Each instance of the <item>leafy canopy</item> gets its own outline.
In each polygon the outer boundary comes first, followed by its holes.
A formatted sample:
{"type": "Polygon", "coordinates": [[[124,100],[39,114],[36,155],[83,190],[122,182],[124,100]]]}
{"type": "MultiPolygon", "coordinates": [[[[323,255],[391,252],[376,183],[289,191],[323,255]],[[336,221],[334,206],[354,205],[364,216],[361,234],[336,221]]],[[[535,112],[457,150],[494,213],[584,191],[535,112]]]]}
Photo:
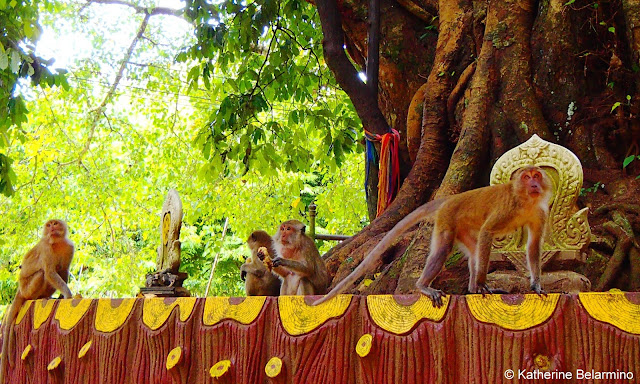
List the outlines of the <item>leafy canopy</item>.
{"type": "MultiPolygon", "coordinates": [[[[219,10],[214,22],[187,23],[173,16],[153,16],[133,52],[112,97],[107,97],[121,62],[144,17],[126,6],[90,4],[79,3],[48,4],[41,9],[40,19],[46,48],[58,48],[49,55],[67,64],[68,74],[53,68],[56,83],[22,86],[8,95],[24,104],[21,125],[9,125],[2,153],[13,160],[15,194],[10,198],[0,196],[0,302],[12,299],[21,256],[38,240],[42,224],[54,216],[68,221],[76,251],[70,276],[70,288],[86,297],[134,296],[143,284],[145,274],[154,270],[159,234],[159,213],[168,188],[178,189],[185,213],[182,235],[183,270],[190,274],[186,285],[196,295],[203,295],[214,257],[219,254],[220,261],[214,275],[211,295],[244,295],[238,269],[248,252],[243,243],[251,231],[262,228],[273,234],[279,222],[292,218],[305,221],[310,202],[318,204],[318,232],[352,234],[366,224],[362,186],[363,170],[360,144],[353,140],[360,125],[345,95],[337,90],[322,60],[314,10],[304,2],[283,2],[265,22],[269,27],[258,35],[244,19],[258,17],[261,3],[244,4],[246,13],[219,10]],[[227,26],[222,46],[198,56],[195,47],[208,41],[197,37],[205,24],[217,28],[223,20],[227,26]],[[105,104],[94,130],[90,130],[98,105],[105,104]],[[224,241],[220,238],[225,218],[231,223],[224,241]],[[307,26],[289,20],[293,17],[308,20],[307,26]]],[[[333,244],[319,244],[324,251],[333,244]]]]}

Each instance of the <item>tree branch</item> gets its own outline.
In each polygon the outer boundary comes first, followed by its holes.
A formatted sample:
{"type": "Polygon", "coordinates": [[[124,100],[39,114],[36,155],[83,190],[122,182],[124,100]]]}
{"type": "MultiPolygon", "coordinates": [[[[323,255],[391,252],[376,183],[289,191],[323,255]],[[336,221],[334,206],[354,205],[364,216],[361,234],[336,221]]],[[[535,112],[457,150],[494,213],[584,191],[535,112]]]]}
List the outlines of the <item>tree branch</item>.
{"type": "Polygon", "coordinates": [[[379,107],[377,99],[370,90],[358,77],[358,72],[346,55],[344,47],[345,41],[341,18],[336,0],[318,0],[316,3],[324,37],[323,41],[324,53],[327,64],[334,74],[341,87],[347,94],[351,100],[366,130],[376,134],[384,134],[390,132],[390,128],[379,107]]]}
{"type": "MultiPolygon", "coordinates": [[[[93,111],[93,116],[89,130],[89,135],[81,152],[75,162],[81,163],[83,158],[89,149],[91,143],[99,120],[102,114],[104,113],[106,106],[111,100],[122,78],[127,65],[132,55],[138,41],[142,36],[147,26],[151,15],[150,13],[146,13],[136,35],[126,53],[123,59],[114,81],[98,108],[93,111]]],[[[64,166],[68,164],[60,164],[64,166]]]]}
{"type": "Polygon", "coordinates": [[[120,0],[89,0],[83,7],[83,9],[93,3],[98,4],[104,4],[119,5],[126,6],[133,9],[138,13],[144,13],[150,16],[157,15],[167,15],[181,17],[184,11],[185,10],[179,9],[175,9],[163,7],[143,7],[126,1],[120,0]]]}

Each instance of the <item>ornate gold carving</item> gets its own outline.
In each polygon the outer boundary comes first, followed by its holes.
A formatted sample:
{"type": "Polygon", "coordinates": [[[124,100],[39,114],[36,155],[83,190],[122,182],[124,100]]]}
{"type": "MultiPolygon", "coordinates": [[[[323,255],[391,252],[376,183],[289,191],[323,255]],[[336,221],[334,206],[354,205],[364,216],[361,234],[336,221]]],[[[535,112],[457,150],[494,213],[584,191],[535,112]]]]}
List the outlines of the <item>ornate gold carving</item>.
{"type": "Polygon", "coordinates": [[[502,295],[474,295],[465,296],[470,313],[479,321],[500,326],[505,329],[512,330],[524,330],[541,324],[550,318],[556,309],[559,298],[559,294],[549,294],[545,296],[541,296],[533,294],[524,295],[521,302],[513,304],[505,302],[502,295]]]}
{"type": "Polygon", "coordinates": [[[169,304],[165,304],[165,299],[161,298],[152,298],[144,300],[143,311],[143,323],[153,330],[160,328],[168,319],[171,313],[176,306],[178,306],[180,315],[179,314],[180,321],[184,322],[188,319],[192,312],[196,302],[196,298],[185,297],[181,297],[169,304]]]}
{"type": "Polygon", "coordinates": [[[448,296],[443,297],[443,306],[439,307],[435,307],[430,299],[423,295],[414,303],[410,305],[405,305],[399,304],[394,296],[390,295],[370,295],[366,297],[368,310],[373,321],[381,328],[389,332],[397,334],[403,334],[409,332],[420,320],[425,319],[432,321],[440,321],[444,316],[447,310],[450,299],[448,296]]]}
{"type": "MultiPolygon", "coordinates": [[[[590,239],[590,229],[587,220],[587,209],[577,211],[576,203],[583,179],[582,167],[578,158],[569,150],[561,146],[543,140],[534,134],[528,141],[508,151],[498,159],[492,170],[490,179],[492,184],[499,184],[508,182],[513,173],[520,168],[527,165],[534,165],[542,167],[550,177],[553,184],[554,194],[551,201],[549,220],[549,228],[544,246],[544,250],[580,250],[588,244],[590,239]]],[[[494,247],[497,251],[506,253],[513,262],[515,257],[508,252],[523,250],[527,235],[520,229],[515,232],[494,241],[494,247]]]]}
{"type": "Polygon", "coordinates": [[[591,293],[579,293],[579,298],[581,303],[590,316],[597,320],[610,324],[626,332],[634,334],[640,334],[640,305],[632,303],[628,300],[623,292],[595,292],[591,293]]]}
{"type": "Polygon", "coordinates": [[[77,299],[65,299],[59,301],[55,316],[54,318],[58,320],[60,328],[65,330],[69,330],[75,326],[82,318],[91,306],[92,300],[88,299],[81,299],[74,307],[73,302],[77,299]]]}
{"type": "Polygon", "coordinates": [[[37,330],[50,316],[54,306],[56,300],[48,299],[43,299],[39,300],[35,300],[34,307],[33,321],[34,325],[33,328],[37,330]]]}
{"type": "Polygon", "coordinates": [[[97,331],[108,333],[113,332],[123,325],[129,316],[133,308],[136,299],[131,298],[129,299],[122,299],[120,303],[115,307],[111,306],[115,301],[108,299],[99,299],[97,305],[95,319],[95,327],[97,331]]]}
{"type": "Polygon", "coordinates": [[[306,304],[304,296],[282,296],[278,297],[278,304],[281,321],[285,330],[291,335],[295,336],[304,334],[314,330],[331,318],[342,316],[350,305],[352,296],[350,295],[339,295],[334,298],[326,302],[316,306],[310,306],[306,304]]]}
{"type": "Polygon", "coordinates": [[[259,316],[267,297],[261,296],[254,296],[250,297],[246,297],[243,302],[235,305],[230,303],[229,298],[225,297],[207,297],[203,313],[203,323],[208,326],[216,324],[226,319],[231,319],[239,322],[243,324],[250,324],[259,316]]]}

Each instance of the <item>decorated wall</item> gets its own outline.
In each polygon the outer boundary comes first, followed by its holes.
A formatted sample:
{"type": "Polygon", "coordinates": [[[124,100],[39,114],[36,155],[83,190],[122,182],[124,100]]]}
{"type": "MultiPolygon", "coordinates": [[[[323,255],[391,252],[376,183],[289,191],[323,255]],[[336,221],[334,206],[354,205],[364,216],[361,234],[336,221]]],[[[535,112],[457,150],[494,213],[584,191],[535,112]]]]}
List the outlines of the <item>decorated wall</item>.
{"type": "Polygon", "coordinates": [[[431,383],[522,383],[559,382],[640,383],[640,293],[607,292],[572,295],[475,295],[447,297],[444,307],[434,308],[424,296],[340,296],[318,307],[308,306],[304,297],[192,298],[39,300],[25,303],[15,323],[16,339],[8,381],[12,383],[431,383]],[[530,375],[538,368],[537,374],[559,372],[572,373],[572,380],[545,380],[530,375]],[[580,371],[583,375],[609,373],[605,380],[579,380],[580,371]],[[509,380],[509,369],[516,376],[509,380]]]}

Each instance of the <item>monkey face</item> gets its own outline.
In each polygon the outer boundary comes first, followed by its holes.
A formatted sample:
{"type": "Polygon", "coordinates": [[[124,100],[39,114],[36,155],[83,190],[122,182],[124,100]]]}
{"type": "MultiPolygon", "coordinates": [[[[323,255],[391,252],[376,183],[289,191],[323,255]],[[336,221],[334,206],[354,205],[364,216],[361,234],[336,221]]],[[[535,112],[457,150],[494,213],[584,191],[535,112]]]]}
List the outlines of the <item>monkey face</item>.
{"type": "Polygon", "coordinates": [[[280,227],[279,231],[280,233],[280,237],[282,244],[287,244],[291,243],[296,236],[297,235],[297,231],[296,229],[293,225],[289,224],[282,224],[280,227]]]}
{"type": "Polygon", "coordinates": [[[533,168],[535,169],[527,170],[523,171],[520,177],[520,179],[528,195],[534,198],[539,197],[544,191],[548,190],[548,186],[544,177],[544,176],[539,169],[533,168]]]}
{"type": "Polygon", "coordinates": [[[549,195],[551,191],[550,183],[547,175],[540,167],[534,166],[527,166],[522,168],[512,176],[512,181],[516,181],[514,183],[516,193],[535,199],[542,199],[549,195]]]}
{"type": "Polygon", "coordinates": [[[282,223],[279,228],[278,232],[276,236],[283,245],[296,244],[300,233],[304,234],[305,230],[305,225],[301,222],[297,220],[289,220],[282,223]]]}
{"type": "Polygon", "coordinates": [[[60,220],[49,220],[45,225],[44,232],[45,236],[52,237],[65,237],[67,230],[66,224],[60,220]]]}

